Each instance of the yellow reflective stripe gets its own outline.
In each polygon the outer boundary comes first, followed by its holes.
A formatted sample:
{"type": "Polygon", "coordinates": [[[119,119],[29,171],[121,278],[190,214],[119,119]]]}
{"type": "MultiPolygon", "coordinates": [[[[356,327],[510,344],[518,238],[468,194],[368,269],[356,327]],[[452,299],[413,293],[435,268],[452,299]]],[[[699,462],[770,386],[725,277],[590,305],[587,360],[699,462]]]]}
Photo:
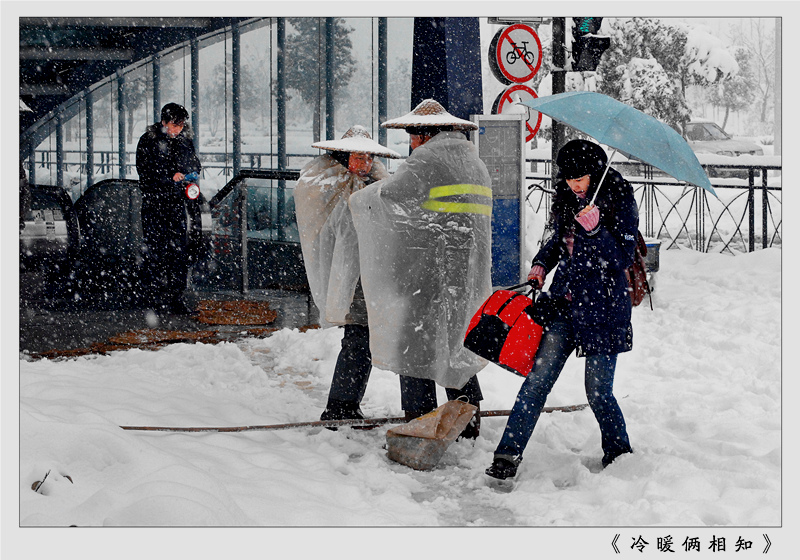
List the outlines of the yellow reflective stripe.
{"type": "Polygon", "coordinates": [[[456,184],[454,185],[446,185],[432,188],[429,193],[429,199],[441,198],[447,196],[467,194],[473,194],[485,196],[491,198],[492,194],[491,188],[480,185],[470,184],[456,184]]]}
{"type": "Polygon", "coordinates": [[[429,200],[422,204],[422,208],[436,212],[451,213],[466,213],[481,214],[491,216],[492,208],[490,205],[470,203],[442,202],[433,200],[429,200]]]}

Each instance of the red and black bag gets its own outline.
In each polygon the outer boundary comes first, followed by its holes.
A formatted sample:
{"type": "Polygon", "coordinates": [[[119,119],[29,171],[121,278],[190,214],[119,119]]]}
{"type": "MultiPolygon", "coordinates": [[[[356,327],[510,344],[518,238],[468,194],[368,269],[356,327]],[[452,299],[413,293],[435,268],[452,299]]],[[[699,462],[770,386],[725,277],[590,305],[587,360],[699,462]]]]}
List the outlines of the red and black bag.
{"type": "Polygon", "coordinates": [[[506,289],[495,291],[484,303],[470,321],[465,337],[464,346],[474,353],[518,375],[525,377],[530,373],[542,334],[544,328],[533,321],[534,300],[513,290],[530,284],[526,283],[506,289]]]}

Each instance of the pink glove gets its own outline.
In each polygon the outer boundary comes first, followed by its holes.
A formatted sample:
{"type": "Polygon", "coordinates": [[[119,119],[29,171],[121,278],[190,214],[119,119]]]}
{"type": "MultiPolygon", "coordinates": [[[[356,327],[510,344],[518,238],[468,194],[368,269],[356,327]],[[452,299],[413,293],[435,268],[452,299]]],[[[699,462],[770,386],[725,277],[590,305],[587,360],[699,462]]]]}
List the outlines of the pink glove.
{"type": "Polygon", "coordinates": [[[528,275],[527,280],[537,280],[537,287],[540,288],[544,285],[544,278],[546,275],[546,271],[543,266],[537,264],[532,267],[528,275]]]}
{"type": "Polygon", "coordinates": [[[598,208],[595,206],[590,210],[582,215],[578,215],[575,219],[579,222],[586,231],[592,231],[598,225],[599,221],[600,213],[598,208]]]}

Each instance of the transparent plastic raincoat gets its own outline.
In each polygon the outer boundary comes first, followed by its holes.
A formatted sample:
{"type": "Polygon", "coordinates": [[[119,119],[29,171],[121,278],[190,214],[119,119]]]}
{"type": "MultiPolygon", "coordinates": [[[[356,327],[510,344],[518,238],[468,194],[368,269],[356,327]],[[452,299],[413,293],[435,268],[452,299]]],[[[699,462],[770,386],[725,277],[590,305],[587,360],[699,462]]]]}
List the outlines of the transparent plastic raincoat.
{"type": "Polygon", "coordinates": [[[350,207],[358,236],[362,283],[369,317],[370,345],[374,366],[410,377],[432,379],[442,386],[459,389],[487,363],[463,347],[463,340],[470,318],[491,292],[491,181],[474,145],[460,132],[441,132],[413,152],[392,177],[368,186],[350,197],[350,207]]]}
{"type": "MultiPolygon", "coordinates": [[[[321,322],[325,325],[366,324],[367,320],[363,302],[353,301],[359,277],[359,252],[358,241],[347,202],[351,194],[365,186],[365,181],[349,171],[328,154],[324,154],[304,166],[294,192],[294,196],[302,250],[307,276],[314,301],[320,312],[321,322]]],[[[368,182],[388,177],[385,167],[376,159],[373,163],[368,182]]]]}

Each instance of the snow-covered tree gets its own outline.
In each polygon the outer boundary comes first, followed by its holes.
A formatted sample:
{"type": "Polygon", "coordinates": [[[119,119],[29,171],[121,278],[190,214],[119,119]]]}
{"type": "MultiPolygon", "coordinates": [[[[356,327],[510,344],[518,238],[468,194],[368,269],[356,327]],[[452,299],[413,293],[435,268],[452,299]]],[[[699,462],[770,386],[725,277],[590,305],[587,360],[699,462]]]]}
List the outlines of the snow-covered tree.
{"type": "MultiPolygon", "coordinates": [[[[285,73],[286,88],[298,92],[306,103],[311,106],[314,114],[313,125],[314,142],[319,141],[320,131],[320,100],[324,98],[325,77],[324,73],[325,57],[324,46],[325,18],[308,17],[304,18],[289,18],[286,39],[286,65],[292,70],[285,73]]],[[[334,96],[342,93],[355,72],[355,61],[352,55],[352,42],[349,36],[353,29],[346,26],[343,18],[334,18],[334,39],[333,82],[334,96]]]]}
{"type": "MultiPolygon", "coordinates": [[[[232,81],[231,70],[233,66],[231,55],[227,56],[227,64],[218,64],[213,69],[209,86],[201,89],[201,107],[203,111],[203,121],[209,125],[211,136],[215,137],[221,124],[232,122],[232,81]]],[[[240,107],[243,112],[255,108],[260,95],[255,86],[255,81],[251,76],[250,68],[246,65],[240,65],[241,76],[240,81],[239,99],[240,107]]]]}
{"type": "Polygon", "coordinates": [[[708,84],[729,77],[739,71],[733,53],[702,26],[693,27],[681,22],[651,18],[633,18],[617,19],[605,18],[602,33],[611,37],[611,46],[603,56],[597,70],[599,77],[597,90],[632,105],[636,108],[661,120],[679,131],[691,117],[686,98],[686,87],[693,83],[708,84]]]}
{"type": "Polygon", "coordinates": [[[709,86],[706,91],[708,101],[717,106],[725,109],[722,128],[725,129],[730,113],[746,109],[752,105],[757,87],[752,61],[752,55],[746,48],[736,48],[735,55],[739,70],[736,75],[709,86]]]}
{"type": "Polygon", "coordinates": [[[751,67],[755,75],[754,85],[758,96],[760,112],[758,119],[759,123],[771,123],[772,115],[770,109],[774,94],[773,90],[775,82],[775,29],[774,18],[747,18],[741,20],[731,28],[731,40],[747,49],[752,56],[752,62],[751,67]]]}

